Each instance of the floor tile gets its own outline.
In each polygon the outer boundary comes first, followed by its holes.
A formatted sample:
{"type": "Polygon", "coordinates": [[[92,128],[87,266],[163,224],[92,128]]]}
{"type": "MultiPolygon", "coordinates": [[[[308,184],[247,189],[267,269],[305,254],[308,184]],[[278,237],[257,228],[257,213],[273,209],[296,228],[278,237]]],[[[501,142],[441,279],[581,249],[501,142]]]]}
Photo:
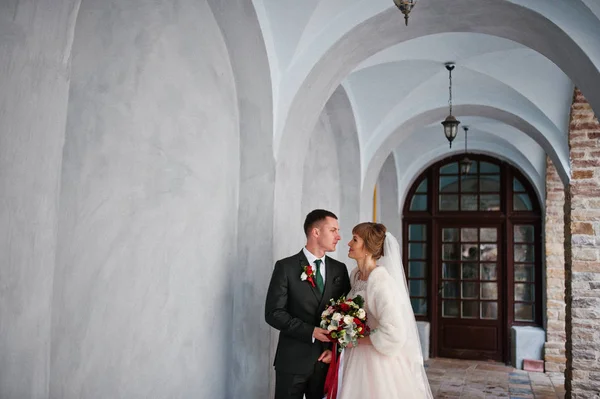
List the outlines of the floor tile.
{"type": "Polygon", "coordinates": [[[519,370],[502,364],[480,361],[467,361],[452,359],[437,358],[426,361],[426,372],[430,382],[431,389],[435,399],[496,399],[500,398],[515,399],[564,399],[564,377],[559,375],[550,375],[542,373],[519,370]]]}

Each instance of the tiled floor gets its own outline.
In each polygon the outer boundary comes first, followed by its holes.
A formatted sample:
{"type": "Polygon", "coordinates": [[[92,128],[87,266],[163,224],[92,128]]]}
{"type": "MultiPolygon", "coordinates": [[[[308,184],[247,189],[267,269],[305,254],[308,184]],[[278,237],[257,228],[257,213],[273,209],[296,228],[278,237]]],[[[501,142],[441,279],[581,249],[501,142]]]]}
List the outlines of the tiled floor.
{"type": "Polygon", "coordinates": [[[426,368],[432,391],[436,399],[448,398],[463,399],[471,398],[475,399],[510,398],[560,399],[564,398],[564,376],[552,376],[542,373],[527,372],[496,363],[436,358],[426,361],[426,368]]]}

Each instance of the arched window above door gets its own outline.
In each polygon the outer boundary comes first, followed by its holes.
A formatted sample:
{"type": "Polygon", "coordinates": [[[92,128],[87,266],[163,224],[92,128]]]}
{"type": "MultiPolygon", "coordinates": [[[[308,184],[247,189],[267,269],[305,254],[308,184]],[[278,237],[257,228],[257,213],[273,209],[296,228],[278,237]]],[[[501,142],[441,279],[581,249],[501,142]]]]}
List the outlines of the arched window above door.
{"type": "Polygon", "coordinates": [[[428,180],[425,176],[419,183],[417,187],[410,203],[410,211],[427,211],[429,207],[428,206],[428,199],[429,195],[428,190],[428,180]]]}
{"type": "Polygon", "coordinates": [[[432,322],[432,335],[438,334],[438,342],[432,342],[434,354],[451,356],[461,353],[470,353],[470,357],[502,360],[507,358],[508,332],[512,325],[542,325],[541,248],[541,207],[532,186],[524,175],[508,163],[484,155],[468,155],[474,161],[469,174],[461,174],[459,164],[462,155],[448,158],[431,166],[415,180],[405,201],[403,215],[403,254],[412,306],[417,319],[432,322]],[[470,337],[473,331],[479,331],[488,338],[470,337]],[[465,349],[473,338],[474,347],[465,349]]]}

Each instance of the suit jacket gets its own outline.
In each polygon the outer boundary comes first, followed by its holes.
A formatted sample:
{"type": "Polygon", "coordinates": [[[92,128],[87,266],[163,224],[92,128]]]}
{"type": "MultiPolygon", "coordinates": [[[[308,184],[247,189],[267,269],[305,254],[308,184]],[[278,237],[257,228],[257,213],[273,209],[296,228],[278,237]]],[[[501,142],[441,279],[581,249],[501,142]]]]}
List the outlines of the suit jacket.
{"type": "Polygon", "coordinates": [[[321,314],[332,298],[337,300],[341,296],[347,294],[351,288],[348,274],[345,264],[329,257],[325,261],[326,273],[323,295],[307,281],[302,281],[300,277],[304,267],[310,264],[301,250],[297,255],[277,261],[275,265],[266,298],[265,313],[265,321],[280,332],[279,340],[274,365],[278,371],[296,374],[308,374],[314,370],[315,363],[322,352],[332,346],[328,343],[323,343],[317,340],[313,343],[313,327],[320,326],[321,314]]]}

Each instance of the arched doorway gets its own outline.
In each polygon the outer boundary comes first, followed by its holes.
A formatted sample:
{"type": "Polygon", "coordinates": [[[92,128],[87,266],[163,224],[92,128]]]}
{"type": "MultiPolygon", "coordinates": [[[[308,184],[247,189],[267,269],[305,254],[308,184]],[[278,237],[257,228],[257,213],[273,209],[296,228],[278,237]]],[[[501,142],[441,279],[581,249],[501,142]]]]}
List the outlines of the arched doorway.
{"type": "Polygon", "coordinates": [[[515,325],[542,326],[541,211],[539,201],[531,185],[522,173],[507,163],[487,156],[470,154],[473,164],[468,174],[461,174],[458,162],[464,155],[447,158],[431,166],[416,179],[408,194],[403,211],[403,254],[413,309],[418,320],[431,322],[431,356],[504,361],[509,361],[510,328],[515,325]]]}

